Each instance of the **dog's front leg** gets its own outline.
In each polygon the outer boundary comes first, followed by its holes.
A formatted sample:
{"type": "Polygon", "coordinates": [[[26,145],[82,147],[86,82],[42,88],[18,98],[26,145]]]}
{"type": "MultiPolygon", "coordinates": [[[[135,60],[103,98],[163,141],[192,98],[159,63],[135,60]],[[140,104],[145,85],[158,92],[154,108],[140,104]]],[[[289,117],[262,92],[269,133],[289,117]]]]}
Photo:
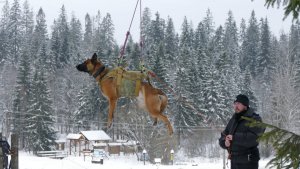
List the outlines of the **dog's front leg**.
{"type": "Polygon", "coordinates": [[[109,99],[109,107],[108,122],[107,127],[110,128],[112,123],[113,118],[113,114],[117,103],[117,99],[109,99]]]}

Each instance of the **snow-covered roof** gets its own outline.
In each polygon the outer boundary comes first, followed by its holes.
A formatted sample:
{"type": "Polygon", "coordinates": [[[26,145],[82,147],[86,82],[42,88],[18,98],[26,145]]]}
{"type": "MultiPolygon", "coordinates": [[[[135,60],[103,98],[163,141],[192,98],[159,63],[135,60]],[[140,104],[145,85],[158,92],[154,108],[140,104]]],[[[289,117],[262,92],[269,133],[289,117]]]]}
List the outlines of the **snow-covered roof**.
{"type": "Polygon", "coordinates": [[[80,139],[81,135],[82,134],[75,134],[71,133],[67,135],[67,139],[69,140],[73,140],[80,139]]]}
{"type": "Polygon", "coordinates": [[[80,132],[87,140],[92,141],[107,141],[112,139],[102,130],[95,130],[93,131],[82,131],[80,132]]]}
{"type": "Polygon", "coordinates": [[[60,140],[55,140],[56,143],[65,143],[66,141],[66,139],[58,139],[60,140]]]}

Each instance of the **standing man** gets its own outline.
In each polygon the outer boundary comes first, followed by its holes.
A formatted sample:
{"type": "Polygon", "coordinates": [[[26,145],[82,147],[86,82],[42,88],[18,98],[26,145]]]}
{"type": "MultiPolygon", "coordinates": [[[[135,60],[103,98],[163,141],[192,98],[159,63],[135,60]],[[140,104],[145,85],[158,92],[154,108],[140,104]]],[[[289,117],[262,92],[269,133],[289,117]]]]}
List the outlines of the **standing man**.
{"type": "Polygon", "coordinates": [[[2,149],[3,157],[3,169],[8,169],[8,156],[10,153],[10,146],[6,139],[1,136],[0,139],[0,146],[1,146],[0,148],[2,149]]]}
{"type": "Polygon", "coordinates": [[[231,169],[258,169],[258,163],[260,158],[257,139],[264,132],[265,128],[255,127],[250,127],[246,125],[249,122],[241,118],[243,116],[250,118],[252,118],[256,120],[261,121],[261,117],[257,114],[253,112],[253,109],[249,107],[249,100],[247,96],[241,94],[236,97],[233,105],[235,113],[231,118],[225,129],[221,134],[221,138],[219,140],[219,145],[223,148],[228,150],[229,156],[228,158],[231,160],[231,169]]]}

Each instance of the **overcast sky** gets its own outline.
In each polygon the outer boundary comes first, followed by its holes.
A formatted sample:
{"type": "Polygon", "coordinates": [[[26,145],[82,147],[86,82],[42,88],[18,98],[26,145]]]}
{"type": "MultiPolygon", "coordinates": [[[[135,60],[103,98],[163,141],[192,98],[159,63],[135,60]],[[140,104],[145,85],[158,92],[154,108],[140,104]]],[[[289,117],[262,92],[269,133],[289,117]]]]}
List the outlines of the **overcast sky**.
{"type": "MultiPolygon", "coordinates": [[[[284,11],[281,9],[273,8],[267,9],[264,5],[265,0],[253,0],[255,1],[247,0],[142,0],[142,7],[149,7],[152,13],[152,19],[154,19],[154,15],[157,11],[163,19],[167,19],[168,15],[172,18],[177,32],[180,33],[184,16],[186,16],[188,20],[193,22],[194,29],[197,25],[205,16],[207,9],[211,10],[213,17],[216,26],[223,25],[228,15],[228,11],[231,10],[237,23],[238,27],[242,18],[246,19],[247,23],[252,10],[254,10],[258,19],[267,17],[270,25],[271,30],[277,37],[283,29],[287,33],[291,24],[291,17],[289,17],[284,21],[282,20],[284,11]]],[[[53,25],[53,20],[57,18],[63,4],[64,4],[67,12],[68,18],[70,20],[72,13],[81,20],[82,25],[84,25],[84,18],[87,12],[94,17],[99,9],[103,17],[106,13],[110,13],[115,27],[115,38],[119,44],[123,43],[127,31],[129,27],[130,22],[137,0],[28,0],[36,15],[39,8],[42,7],[45,13],[48,26],[53,25]]],[[[139,10],[136,15],[131,33],[136,42],[139,38],[139,10]]],[[[10,4],[12,4],[13,0],[9,0],[10,4]]],[[[22,5],[25,0],[21,0],[22,5]]],[[[2,10],[3,3],[0,6],[2,10]]]]}

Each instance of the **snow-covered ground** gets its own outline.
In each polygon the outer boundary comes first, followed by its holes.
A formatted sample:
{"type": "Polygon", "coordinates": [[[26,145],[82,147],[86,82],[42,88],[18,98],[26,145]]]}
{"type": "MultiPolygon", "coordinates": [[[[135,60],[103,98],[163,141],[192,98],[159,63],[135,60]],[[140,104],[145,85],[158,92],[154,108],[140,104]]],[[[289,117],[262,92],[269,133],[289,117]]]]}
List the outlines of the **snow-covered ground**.
{"type": "MultiPolygon", "coordinates": [[[[175,165],[157,165],[146,162],[146,166],[142,161],[137,161],[136,155],[128,156],[112,156],[108,159],[104,159],[103,165],[99,164],[91,163],[91,157],[86,157],[85,162],[83,156],[79,157],[75,157],[71,156],[65,158],[61,160],[57,159],[52,159],[45,157],[37,157],[20,151],[19,156],[19,168],[22,169],[54,169],[52,168],[59,169],[100,169],[98,168],[105,169],[223,169],[223,163],[222,159],[210,159],[196,158],[183,162],[179,162],[175,165]]],[[[264,169],[267,162],[267,160],[260,160],[260,169],[264,169]]],[[[229,167],[225,167],[228,169],[229,167]]]]}

